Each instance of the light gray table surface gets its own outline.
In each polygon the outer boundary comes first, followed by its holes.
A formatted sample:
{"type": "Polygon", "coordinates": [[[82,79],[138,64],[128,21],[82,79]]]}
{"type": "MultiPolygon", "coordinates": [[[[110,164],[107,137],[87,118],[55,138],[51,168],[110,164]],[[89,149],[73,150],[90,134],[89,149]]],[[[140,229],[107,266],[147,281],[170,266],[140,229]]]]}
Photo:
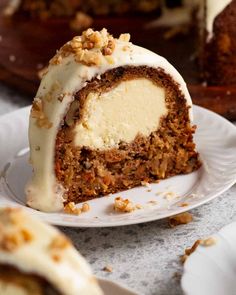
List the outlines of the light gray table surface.
{"type": "MultiPolygon", "coordinates": [[[[60,228],[64,233],[71,238],[77,248],[86,258],[91,265],[95,274],[101,277],[107,278],[123,284],[132,288],[140,294],[151,295],[177,295],[182,294],[180,286],[180,275],[182,271],[182,266],[178,257],[183,253],[185,248],[191,246],[197,239],[206,237],[217,231],[224,226],[236,220],[236,186],[234,186],[223,194],[212,201],[191,211],[195,220],[187,225],[178,226],[174,228],[169,228],[167,220],[163,220],[137,225],[113,228],[102,228],[98,229],[92,228],[83,229],[75,228],[60,228]],[[107,265],[111,265],[113,270],[110,274],[102,269],[107,265]]],[[[0,83],[0,115],[4,114],[29,104],[30,100],[24,96],[0,83]]]]}

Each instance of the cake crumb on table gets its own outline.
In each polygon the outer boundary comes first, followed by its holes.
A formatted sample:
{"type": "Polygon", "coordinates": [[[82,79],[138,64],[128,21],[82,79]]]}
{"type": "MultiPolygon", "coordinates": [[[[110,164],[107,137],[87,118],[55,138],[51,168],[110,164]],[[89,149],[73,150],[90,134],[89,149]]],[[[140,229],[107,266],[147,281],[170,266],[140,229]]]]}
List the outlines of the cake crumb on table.
{"type": "Polygon", "coordinates": [[[193,216],[189,212],[185,212],[183,213],[169,217],[168,222],[169,222],[169,226],[172,228],[179,225],[183,224],[187,224],[192,221],[193,221],[193,216]]]}
{"type": "Polygon", "coordinates": [[[201,245],[205,247],[207,247],[212,246],[216,244],[216,239],[213,237],[209,237],[209,238],[202,240],[201,241],[201,245]]]}
{"type": "Polygon", "coordinates": [[[106,265],[103,269],[103,271],[110,272],[110,273],[113,272],[113,268],[109,265],[106,265]]]}
{"type": "Polygon", "coordinates": [[[191,248],[186,248],[185,251],[184,255],[181,256],[180,259],[183,264],[187,259],[197,248],[200,245],[204,247],[207,247],[212,246],[216,244],[216,239],[213,237],[209,237],[205,239],[199,239],[195,242],[191,248]]]}

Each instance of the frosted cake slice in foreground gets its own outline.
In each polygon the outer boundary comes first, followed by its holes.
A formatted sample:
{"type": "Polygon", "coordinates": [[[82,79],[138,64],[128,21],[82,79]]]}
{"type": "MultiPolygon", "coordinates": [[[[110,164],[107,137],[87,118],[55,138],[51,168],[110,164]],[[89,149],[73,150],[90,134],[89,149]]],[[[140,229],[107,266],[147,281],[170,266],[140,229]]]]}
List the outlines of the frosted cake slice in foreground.
{"type": "Polygon", "coordinates": [[[93,276],[90,268],[86,261],[76,250],[68,239],[55,228],[44,223],[34,218],[21,209],[5,208],[7,209],[0,209],[0,295],[86,295],[101,295],[103,294],[93,276]]]}

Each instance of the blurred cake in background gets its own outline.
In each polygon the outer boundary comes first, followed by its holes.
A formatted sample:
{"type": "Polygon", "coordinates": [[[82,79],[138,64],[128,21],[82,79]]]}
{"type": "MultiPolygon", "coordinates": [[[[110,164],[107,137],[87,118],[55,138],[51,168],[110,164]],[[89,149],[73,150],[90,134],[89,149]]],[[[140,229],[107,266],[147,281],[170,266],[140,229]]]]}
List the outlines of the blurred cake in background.
{"type": "Polygon", "coordinates": [[[123,0],[105,0],[101,1],[93,0],[55,0],[51,1],[45,0],[10,0],[5,10],[5,14],[10,15],[17,13],[33,18],[38,18],[42,20],[50,18],[68,18],[72,30],[77,31],[90,27],[93,23],[93,18],[99,16],[117,16],[133,16],[148,17],[146,29],[156,27],[173,28],[164,35],[168,38],[176,35],[181,32],[186,32],[193,35],[193,42],[197,44],[195,48],[198,53],[200,67],[199,76],[210,85],[236,85],[236,79],[235,71],[236,65],[236,43],[235,39],[236,31],[236,0],[222,0],[218,1],[210,0],[133,0],[129,1],[123,0]],[[194,33],[198,30],[198,34],[194,33]]]}
{"type": "Polygon", "coordinates": [[[92,274],[90,267],[85,260],[76,250],[68,239],[55,228],[44,223],[19,208],[1,208],[0,212],[0,295],[92,295],[102,295],[103,293],[92,274]]]}
{"type": "Polygon", "coordinates": [[[101,1],[93,0],[32,0],[14,0],[9,2],[8,9],[7,13],[13,13],[18,10],[31,16],[32,17],[46,18],[50,17],[73,16],[77,12],[82,12],[87,13],[91,15],[112,15],[110,14],[122,15],[130,13],[148,13],[156,11],[160,8],[161,0],[133,0],[129,1],[125,0],[99,0],[101,1]]]}
{"type": "Polygon", "coordinates": [[[206,0],[205,6],[206,5],[203,18],[204,20],[204,28],[200,28],[202,41],[200,50],[200,60],[202,68],[203,78],[207,81],[209,85],[236,85],[236,0],[206,0]]]}

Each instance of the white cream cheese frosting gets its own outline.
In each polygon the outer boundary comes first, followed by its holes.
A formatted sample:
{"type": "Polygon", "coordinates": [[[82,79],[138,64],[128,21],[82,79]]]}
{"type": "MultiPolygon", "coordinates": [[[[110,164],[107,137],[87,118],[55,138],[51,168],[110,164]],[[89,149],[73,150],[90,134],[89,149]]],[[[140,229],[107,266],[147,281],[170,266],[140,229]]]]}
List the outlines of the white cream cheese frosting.
{"type": "MultiPolygon", "coordinates": [[[[45,279],[59,292],[64,295],[101,295],[103,294],[93,276],[90,268],[85,260],[76,250],[72,245],[70,241],[55,228],[40,221],[19,208],[6,208],[0,210],[0,225],[1,229],[0,236],[0,264],[6,264],[14,267],[23,273],[35,274],[45,279]]],[[[8,293],[13,295],[14,285],[8,285],[8,293]]],[[[0,292],[3,285],[3,281],[0,284],[0,292]]],[[[23,290],[20,294],[25,294],[23,290]]],[[[6,294],[1,292],[1,294],[6,294]]]]}
{"type": "Polygon", "coordinates": [[[206,0],[206,29],[208,33],[208,40],[209,38],[210,40],[213,35],[213,26],[215,18],[225,9],[227,5],[228,5],[233,1],[231,0],[206,0]]]}
{"type": "Polygon", "coordinates": [[[18,286],[17,284],[13,284],[13,283],[1,281],[1,278],[0,280],[0,294],[5,295],[31,295],[30,292],[28,292],[21,287],[23,286],[18,286]]]}
{"type": "MultiPolygon", "coordinates": [[[[64,190],[62,186],[57,182],[54,170],[54,157],[56,136],[61,123],[72,101],[73,102],[75,93],[82,89],[90,81],[94,78],[99,77],[107,71],[118,67],[127,66],[145,66],[153,68],[159,68],[171,76],[173,80],[177,83],[186,100],[186,103],[189,107],[190,120],[192,117],[192,102],[184,80],[175,68],[164,58],[144,48],[134,45],[128,41],[125,35],[122,35],[120,39],[113,39],[113,50],[110,55],[105,56],[100,54],[101,50],[97,46],[99,47],[101,43],[99,39],[94,47],[90,50],[85,49],[79,57],[72,53],[61,56],[59,52],[54,59],[54,63],[50,64],[46,73],[42,80],[36,96],[35,103],[38,104],[38,118],[32,112],[30,117],[29,128],[30,158],[34,171],[33,177],[26,188],[27,202],[30,207],[44,211],[60,211],[63,207],[63,196],[64,190]],[[88,57],[89,63],[82,62],[88,57]],[[94,53],[92,57],[86,56],[90,53],[94,53]],[[99,54],[99,60],[95,61],[99,54]]],[[[73,48],[69,41],[65,46],[76,50],[82,46],[76,40],[73,48]]],[[[106,38],[106,31],[104,28],[99,34],[106,38]]],[[[90,35],[91,29],[85,32],[90,35]]],[[[72,41],[77,38],[81,41],[81,37],[76,37],[72,41]]],[[[105,50],[109,52],[109,48],[105,50]]]]}

